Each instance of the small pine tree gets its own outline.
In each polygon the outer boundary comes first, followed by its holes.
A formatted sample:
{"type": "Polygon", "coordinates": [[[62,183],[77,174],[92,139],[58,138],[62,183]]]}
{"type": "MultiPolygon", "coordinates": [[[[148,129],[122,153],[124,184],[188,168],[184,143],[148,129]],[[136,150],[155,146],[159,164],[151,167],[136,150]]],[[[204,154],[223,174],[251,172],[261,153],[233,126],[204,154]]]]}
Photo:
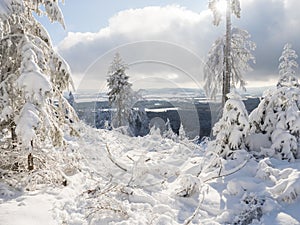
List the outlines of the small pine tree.
{"type": "Polygon", "coordinates": [[[218,155],[224,158],[229,158],[233,157],[233,154],[235,150],[245,149],[245,141],[248,134],[249,130],[248,114],[243,102],[242,101],[240,96],[233,90],[228,96],[228,100],[225,105],[223,111],[223,115],[221,119],[217,122],[213,128],[213,133],[216,137],[216,139],[210,143],[208,148],[216,151],[218,155]]]}
{"type": "Polygon", "coordinates": [[[129,126],[130,117],[132,113],[132,104],[134,99],[134,95],[133,91],[131,87],[133,85],[129,81],[129,77],[126,73],[127,67],[122,60],[119,53],[116,53],[109,69],[108,74],[108,79],[107,79],[109,91],[108,93],[109,101],[110,105],[117,110],[112,118],[112,127],[117,128],[123,126],[129,126]]]}

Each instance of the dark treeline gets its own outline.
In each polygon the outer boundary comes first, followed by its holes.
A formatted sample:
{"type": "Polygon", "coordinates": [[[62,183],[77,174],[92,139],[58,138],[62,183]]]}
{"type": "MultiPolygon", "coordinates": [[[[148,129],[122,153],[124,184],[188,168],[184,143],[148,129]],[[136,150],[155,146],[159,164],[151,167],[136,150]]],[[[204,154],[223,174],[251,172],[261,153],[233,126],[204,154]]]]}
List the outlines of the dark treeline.
{"type": "MultiPolygon", "coordinates": [[[[218,110],[220,110],[220,105],[213,103],[205,103],[197,102],[193,103],[189,102],[179,102],[148,100],[150,101],[141,101],[135,104],[134,108],[142,107],[147,108],[147,115],[149,119],[149,126],[152,120],[159,118],[165,122],[169,119],[173,131],[178,134],[181,122],[182,123],[187,135],[191,138],[198,136],[202,137],[211,135],[212,124],[216,122],[218,118],[218,110]]],[[[80,119],[90,125],[99,129],[106,129],[110,122],[112,112],[107,101],[100,101],[98,102],[89,102],[77,103],[75,107],[80,119]]],[[[250,98],[244,101],[246,108],[249,114],[259,103],[259,98],[250,98]]]]}

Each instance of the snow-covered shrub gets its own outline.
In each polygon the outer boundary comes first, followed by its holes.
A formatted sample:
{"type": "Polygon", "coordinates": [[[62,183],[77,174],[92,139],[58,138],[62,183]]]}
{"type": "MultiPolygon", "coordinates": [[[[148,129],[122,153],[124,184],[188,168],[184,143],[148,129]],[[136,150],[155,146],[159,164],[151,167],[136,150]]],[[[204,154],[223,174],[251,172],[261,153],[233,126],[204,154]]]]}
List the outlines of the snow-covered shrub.
{"type": "Polygon", "coordinates": [[[296,169],[290,168],[288,167],[284,169],[278,169],[272,164],[268,158],[259,162],[258,168],[256,176],[264,180],[271,181],[271,185],[266,189],[271,195],[271,196],[278,200],[285,202],[290,203],[296,200],[300,195],[300,172],[296,169]]]}
{"type": "Polygon", "coordinates": [[[213,133],[217,138],[208,145],[208,149],[216,152],[220,156],[224,158],[234,158],[234,151],[246,148],[245,147],[245,141],[248,134],[249,129],[248,114],[240,96],[236,92],[232,92],[228,95],[229,99],[224,106],[222,118],[217,122],[213,128],[213,133]]]}
{"type": "MultiPolygon", "coordinates": [[[[115,185],[110,182],[103,185],[104,184],[93,185],[89,184],[87,189],[84,190],[81,194],[77,195],[74,199],[66,201],[63,205],[59,206],[66,212],[63,213],[59,212],[57,216],[61,224],[81,224],[85,225],[90,224],[108,224],[114,221],[122,221],[128,219],[127,207],[125,207],[125,201],[120,199],[121,195],[130,195],[130,193],[126,194],[124,193],[127,191],[123,186],[119,185],[115,185]]],[[[104,183],[108,182],[99,178],[104,183]]]]}
{"type": "Polygon", "coordinates": [[[15,151],[11,151],[10,149],[2,149],[0,161],[0,179],[3,179],[9,186],[24,190],[34,190],[45,185],[65,186],[68,185],[67,177],[77,173],[82,165],[81,164],[82,157],[71,149],[58,148],[54,149],[50,146],[48,146],[33,153],[32,158],[34,166],[33,170],[28,171],[28,156],[15,151]]]}
{"type": "Polygon", "coordinates": [[[234,218],[233,224],[236,225],[246,225],[254,223],[252,222],[256,222],[260,221],[260,220],[263,215],[263,207],[265,200],[262,198],[252,193],[248,194],[245,194],[242,199],[241,202],[242,210],[240,214],[234,218]]]}
{"type": "Polygon", "coordinates": [[[83,192],[85,198],[88,199],[86,203],[86,214],[88,218],[88,219],[92,224],[96,222],[98,220],[102,221],[101,220],[105,219],[108,221],[109,216],[112,219],[116,219],[116,217],[124,218],[128,218],[128,215],[124,206],[123,208],[122,202],[114,197],[114,196],[117,192],[121,192],[120,187],[116,186],[107,186],[109,187],[104,187],[103,189],[99,187],[92,190],[87,190],[84,194],[83,192]]]}
{"type": "Polygon", "coordinates": [[[201,181],[198,177],[188,174],[183,174],[185,175],[181,175],[178,179],[180,180],[180,188],[179,188],[175,191],[177,192],[176,194],[181,197],[189,197],[199,190],[199,189],[201,186],[201,181]]]}
{"type": "MultiPolygon", "coordinates": [[[[283,176],[278,179],[275,185],[272,187],[268,189],[276,199],[280,200],[284,202],[291,203],[295,201],[299,198],[300,192],[300,173],[297,171],[290,171],[290,172],[287,176],[283,176]]],[[[287,171],[282,171],[282,173],[285,172],[289,172],[288,168],[287,171]]]]}

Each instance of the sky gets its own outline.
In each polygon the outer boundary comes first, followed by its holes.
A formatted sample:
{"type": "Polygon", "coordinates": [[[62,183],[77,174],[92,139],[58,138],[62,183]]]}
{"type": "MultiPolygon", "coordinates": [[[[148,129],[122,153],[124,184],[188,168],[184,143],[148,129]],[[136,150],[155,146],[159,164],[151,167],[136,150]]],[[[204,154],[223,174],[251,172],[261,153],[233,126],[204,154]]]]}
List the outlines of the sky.
{"type": "MultiPolygon", "coordinates": [[[[65,0],[65,4],[61,6],[64,15],[66,26],[65,30],[57,23],[51,24],[44,18],[40,19],[53,39],[53,43],[58,51],[70,65],[75,83],[76,89],[105,89],[108,68],[116,52],[120,53],[124,61],[128,66],[128,74],[133,85],[134,89],[147,88],[180,87],[203,88],[203,66],[210,48],[215,40],[225,32],[225,26],[224,21],[217,27],[212,24],[212,14],[207,8],[208,0],[186,0],[182,1],[168,0],[135,0],[117,1],[91,0],[87,1],[77,0],[65,0]]],[[[248,87],[259,86],[268,86],[276,84],[278,77],[278,59],[286,42],[291,43],[294,49],[300,54],[300,16],[299,12],[300,0],[240,0],[242,10],[240,19],[233,17],[233,26],[247,30],[251,36],[251,40],[255,42],[257,47],[253,54],[256,58],[256,63],[252,65],[253,71],[244,75],[248,87]]]]}

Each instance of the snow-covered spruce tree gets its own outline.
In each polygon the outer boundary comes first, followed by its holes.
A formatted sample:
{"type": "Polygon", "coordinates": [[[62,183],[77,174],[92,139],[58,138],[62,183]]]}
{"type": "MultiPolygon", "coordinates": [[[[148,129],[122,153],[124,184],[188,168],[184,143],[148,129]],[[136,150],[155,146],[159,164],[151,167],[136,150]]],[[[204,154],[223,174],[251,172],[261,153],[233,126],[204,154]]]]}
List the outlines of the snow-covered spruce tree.
{"type": "MultiPolygon", "coordinates": [[[[244,74],[252,69],[249,63],[251,62],[255,63],[255,59],[251,52],[255,50],[256,46],[250,39],[250,35],[247,31],[236,28],[233,28],[231,38],[231,49],[229,57],[230,61],[230,68],[231,74],[230,78],[231,82],[231,87],[236,89],[236,86],[243,88],[245,87],[245,81],[243,77],[244,74]]],[[[206,95],[210,98],[215,99],[217,94],[224,88],[224,71],[226,71],[225,57],[226,41],[226,35],[216,40],[208,54],[208,58],[204,67],[204,77],[205,81],[204,88],[206,95]]]]}
{"type": "Polygon", "coordinates": [[[51,22],[57,21],[64,26],[63,17],[57,1],[53,0],[40,0],[36,1],[26,0],[6,0],[0,4],[0,105],[0,110],[1,114],[0,123],[0,130],[7,143],[11,143],[18,144],[19,148],[15,148],[19,155],[28,154],[38,148],[46,145],[55,146],[59,146],[63,144],[63,129],[69,127],[72,131],[72,126],[70,120],[66,120],[66,110],[71,118],[76,119],[76,115],[63,96],[62,92],[69,87],[72,82],[68,65],[54,50],[49,36],[46,30],[34,17],[33,13],[39,15],[46,14],[51,22]]]}
{"type": "MultiPolygon", "coordinates": [[[[204,68],[205,80],[206,80],[205,89],[207,96],[214,99],[216,95],[222,89],[222,103],[223,107],[227,99],[227,95],[230,91],[231,85],[235,86],[239,83],[243,88],[244,82],[242,76],[249,68],[248,63],[250,60],[254,61],[254,58],[250,52],[255,49],[255,44],[247,40],[250,36],[248,32],[237,29],[231,29],[231,15],[233,14],[238,18],[240,18],[241,9],[240,4],[240,0],[226,0],[227,4],[226,11],[226,33],[224,37],[218,39],[214,44],[209,54],[206,67],[204,68]],[[233,60],[239,57],[239,60],[235,61],[233,60]],[[236,36],[236,42],[233,36],[236,36]]],[[[221,0],[209,0],[208,8],[213,12],[214,21],[213,22],[217,27],[220,23],[222,18],[222,14],[219,10],[218,4],[221,4],[221,0]]]]}
{"type": "MultiPolygon", "coordinates": [[[[251,149],[254,150],[264,150],[263,154],[267,156],[274,156],[281,159],[292,161],[296,158],[299,158],[299,151],[297,145],[300,140],[300,115],[299,111],[300,95],[300,91],[298,87],[279,87],[274,90],[269,90],[264,93],[263,98],[257,108],[250,114],[249,119],[251,127],[251,134],[259,134],[264,137],[264,139],[270,141],[270,146],[266,146],[262,149],[251,149]]],[[[252,143],[248,143],[252,146],[252,143]]]]}
{"type": "MultiPolygon", "coordinates": [[[[281,76],[280,76],[279,81],[275,90],[268,90],[265,92],[261,101],[257,108],[250,114],[251,134],[259,134],[270,141],[270,146],[265,146],[262,150],[264,155],[276,157],[280,159],[292,161],[296,158],[300,158],[298,144],[300,140],[300,93],[298,80],[295,76],[295,71],[292,69],[298,67],[297,63],[294,59],[298,57],[295,52],[291,50],[289,45],[286,45],[282,55],[280,58],[280,64],[279,68],[281,76]]],[[[261,149],[253,149],[257,151],[261,149]]]]}
{"type": "Polygon", "coordinates": [[[126,73],[127,67],[123,61],[119,53],[116,53],[108,71],[108,79],[107,79],[109,91],[108,93],[109,101],[110,105],[115,108],[116,112],[114,114],[112,118],[112,127],[116,128],[129,125],[130,117],[132,113],[132,105],[134,98],[134,93],[131,87],[133,85],[129,81],[129,77],[126,73]]]}
{"type": "Polygon", "coordinates": [[[237,92],[233,91],[226,96],[229,98],[225,104],[222,117],[215,125],[213,128],[213,133],[216,139],[208,144],[208,149],[213,151],[221,157],[226,158],[234,158],[234,151],[237,150],[245,149],[245,141],[249,131],[248,113],[241,98],[237,92]]]}
{"type": "MultiPolygon", "coordinates": [[[[230,56],[231,54],[232,49],[231,42],[231,34],[232,36],[231,29],[231,15],[233,14],[238,18],[240,18],[241,7],[240,6],[240,0],[227,0],[226,17],[226,33],[225,37],[224,56],[224,65],[222,85],[222,101],[223,105],[224,105],[227,99],[227,95],[230,91],[231,79],[231,74],[232,64],[230,56]]],[[[209,6],[209,8],[213,13],[214,20],[213,21],[214,25],[218,26],[221,21],[222,17],[221,13],[218,9],[218,3],[219,5],[221,0],[209,0],[208,8],[209,6]]]]}
{"type": "Polygon", "coordinates": [[[292,45],[288,43],[284,45],[283,51],[281,56],[279,59],[280,63],[278,69],[279,67],[279,73],[280,77],[278,82],[277,87],[290,86],[300,87],[299,86],[298,79],[297,79],[295,70],[298,68],[298,64],[295,60],[299,57],[298,56],[295,50],[292,49],[292,45]]]}

